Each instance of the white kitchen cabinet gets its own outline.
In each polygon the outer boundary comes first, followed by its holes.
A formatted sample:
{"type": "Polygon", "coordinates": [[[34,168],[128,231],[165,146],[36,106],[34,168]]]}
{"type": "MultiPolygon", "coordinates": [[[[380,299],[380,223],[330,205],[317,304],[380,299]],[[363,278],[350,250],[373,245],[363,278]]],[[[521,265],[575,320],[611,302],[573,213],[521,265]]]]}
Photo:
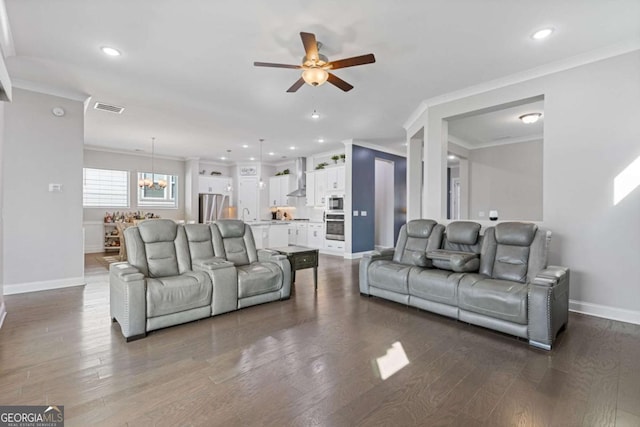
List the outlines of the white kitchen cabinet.
{"type": "Polygon", "coordinates": [[[288,244],[288,234],[289,226],[286,224],[272,224],[267,227],[269,228],[268,235],[268,242],[265,247],[273,248],[282,247],[286,247],[288,244]]]}
{"type": "Polygon", "coordinates": [[[325,205],[326,201],[327,181],[327,169],[315,170],[315,206],[321,206],[325,205]]]}
{"type": "Polygon", "coordinates": [[[228,188],[232,188],[232,178],[226,177],[211,176],[207,176],[199,175],[199,181],[198,192],[202,194],[230,194],[228,188]]]}
{"type": "Polygon", "coordinates": [[[307,246],[312,248],[319,249],[324,248],[324,240],[325,232],[323,223],[309,223],[307,231],[307,246]]]}
{"type": "Polygon", "coordinates": [[[306,173],[306,197],[305,206],[316,206],[316,176],[314,171],[310,171],[306,173]]]}
{"type": "Polygon", "coordinates": [[[344,241],[331,240],[325,239],[325,243],[324,248],[329,251],[340,252],[344,252],[345,245],[344,241]]]}
{"type": "Polygon", "coordinates": [[[269,178],[269,206],[273,207],[280,206],[288,206],[288,199],[287,195],[295,189],[292,185],[294,178],[290,175],[273,176],[269,178]]]}
{"type": "Polygon", "coordinates": [[[300,223],[290,223],[288,229],[288,241],[289,245],[307,246],[307,242],[308,240],[307,235],[308,223],[298,222],[300,223]]]}
{"type": "Polygon", "coordinates": [[[335,166],[337,167],[326,168],[327,178],[327,193],[330,194],[336,191],[341,192],[345,191],[345,166],[335,166]]]}
{"type": "Polygon", "coordinates": [[[251,224],[252,233],[254,238],[256,249],[261,249],[265,248],[268,244],[269,236],[269,224],[251,224]]]}

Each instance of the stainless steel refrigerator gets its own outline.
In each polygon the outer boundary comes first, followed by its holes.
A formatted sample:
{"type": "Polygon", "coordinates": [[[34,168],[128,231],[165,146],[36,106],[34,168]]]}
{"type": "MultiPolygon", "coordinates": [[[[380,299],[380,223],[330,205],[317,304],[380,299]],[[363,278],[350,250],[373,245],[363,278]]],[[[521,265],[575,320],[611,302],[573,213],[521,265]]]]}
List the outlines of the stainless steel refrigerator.
{"type": "Polygon", "coordinates": [[[207,194],[201,193],[199,196],[199,223],[204,223],[206,224],[220,219],[227,218],[229,210],[229,199],[227,195],[219,194],[207,194]]]}

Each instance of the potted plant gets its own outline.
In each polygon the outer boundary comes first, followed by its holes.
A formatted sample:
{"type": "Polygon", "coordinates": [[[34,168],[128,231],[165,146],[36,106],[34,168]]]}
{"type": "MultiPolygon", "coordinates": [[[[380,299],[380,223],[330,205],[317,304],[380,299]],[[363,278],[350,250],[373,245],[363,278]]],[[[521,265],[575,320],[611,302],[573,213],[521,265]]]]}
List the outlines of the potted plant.
{"type": "Polygon", "coordinates": [[[331,158],[334,162],[336,165],[337,163],[340,158],[340,156],[338,155],[333,155],[331,158]]]}
{"type": "Polygon", "coordinates": [[[346,154],[342,153],[344,154],[340,154],[340,158],[344,164],[346,158],[346,154]]]}

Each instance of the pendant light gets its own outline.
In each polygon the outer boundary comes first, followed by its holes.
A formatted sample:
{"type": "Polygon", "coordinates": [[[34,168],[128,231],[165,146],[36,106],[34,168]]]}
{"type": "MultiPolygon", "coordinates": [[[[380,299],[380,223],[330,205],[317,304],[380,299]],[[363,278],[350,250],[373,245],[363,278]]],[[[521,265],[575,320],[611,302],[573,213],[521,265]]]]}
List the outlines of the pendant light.
{"type": "Polygon", "coordinates": [[[155,189],[155,190],[167,188],[167,181],[162,179],[156,182],[155,179],[154,158],[155,150],[155,137],[152,137],[151,163],[152,167],[151,179],[147,178],[143,179],[139,179],[138,184],[139,187],[146,187],[150,189],[155,189]]]}
{"type": "Polygon", "coordinates": [[[260,143],[260,177],[258,185],[258,188],[261,190],[265,188],[265,184],[262,178],[262,153],[263,143],[264,139],[260,138],[262,139],[259,139],[260,143]]]}

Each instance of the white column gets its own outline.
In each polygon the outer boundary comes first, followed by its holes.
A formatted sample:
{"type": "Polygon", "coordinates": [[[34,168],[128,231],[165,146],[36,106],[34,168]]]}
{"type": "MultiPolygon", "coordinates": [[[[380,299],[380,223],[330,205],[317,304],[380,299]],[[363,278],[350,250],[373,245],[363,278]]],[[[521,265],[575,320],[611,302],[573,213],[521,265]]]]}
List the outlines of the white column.
{"type": "Polygon", "coordinates": [[[407,143],[407,221],[421,218],[422,214],[422,194],[423,188],[422,165],[423,164],[422,157],[424,138],[424,130],[422,127],[420,131],[412,136],[408,136],[407,143]]]}
{"type": "Polygon", "coordinates": [[[188,158],[185,163],[185,221],[198,221],[199,212],[198,211],[199,168],[200,167],[199,158],[188,158]]]}

